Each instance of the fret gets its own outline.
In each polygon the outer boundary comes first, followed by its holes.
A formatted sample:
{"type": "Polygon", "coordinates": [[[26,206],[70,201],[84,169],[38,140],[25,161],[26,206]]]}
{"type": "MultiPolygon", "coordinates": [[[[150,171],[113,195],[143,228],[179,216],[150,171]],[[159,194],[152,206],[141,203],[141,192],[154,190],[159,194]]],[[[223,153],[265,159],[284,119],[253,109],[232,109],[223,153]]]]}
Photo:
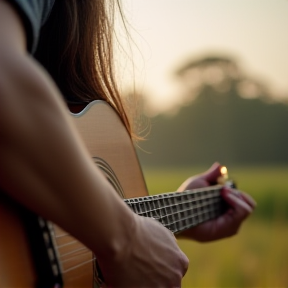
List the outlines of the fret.
{"type": "MultiPolygon", "coordinates": [[[[193,215],[191,215],[187,217],[185,217],[185,211],[180,213],[183,213],[178,225],[176,224],[177,229],[173,228],[174,223],[170,223],[169,228],[172,232],[177,233],[197,225],[205,221],[209,220],[218,216],[221,214],[221,210],[217,208],[210,206],[212,208],[209,208],[209,206],[201,205],[201,207],[199,207],[204,209],[198,209],[198,212],[193,215]]],[[[215,201],[214,203],[219,203],[219,201],[215,201]]]]}
{"type": "Polygon", "coordinates": [[[148,216],[148,211],[147,213],[148,209],[148,206],[146,201],[143,202],[143,207],[144,209],[141,214],[141,216],[149,217],[148,216]]]}
{"type": "Polygon", "coordinates": [[[150,201],[152,200],[151,197],[147,196],[149,197],[132,198],[130,199],[125,199],[126,204],[132,209],[132,211],[141,216],[150,217],[154,217],[152,218],[158,219],[159,217],[158,209],[159,205],[157,205],[157,201],[150,201]]]}
{"type": "Polygon", "coordinates": [[[136,213],[142,216],[154,218],[174,233],[176,233],[189,228],[216,217],[223,213],[225,206],[225,201],[221,198],[220,193],[222,186],[218,185],[211,187],[185,191],[180,193],[176,192],[172,193],[167,193],[150,196],[128,199],[124,199],[127,205],[136,213]]]}
{"type": "Polygon", "coordinates": [[[145,211],[145,203],[143,202],[139,202],[138,205],[139,213],[138,214],[142,215],[145,211]]]}
{"type": "Polygon", "coordinates": [[[152,215],[151,216],[156,219],[159,219],[160,218],[159,209],[160,205],[158,201],[158,199],[150,199],[151,211],[152,215]]]}
{"type": "Polygon", "coordinates": [[[164,202],[163,195],[161,194],[159,195],[158,196],[159,206],[158,210],[160,215],[160,220],[162,217],[162,215],[165,215],[164,211],[163,211],[165,203],[164,202]]]}
{"type": "Polygon", "coordinates": [[[167,194],[163,194],[164,203],[164,207],[162,209],[163,213],[160,214],[165,216],[163,216],[161,217],[162,223],[163,225],[163,220],[164,220],[166,216],[165,215],[168,215],[168,206],[169,208],[174,207],[170,204],[171,202],[171,199],[170,202],[168,202],[170,201],[168,200],[173,198],[169,197],[170,195],[166,193],[167,194]]]}
{"type": "Polygon", "coordinates": [[[177,219],[173,216],[173,214],[169,215],[165,215],[167,216],[163,218],[163,225],[169,227],[170,230],[174,230],[172,231],[175,232],[175,230],[181,230],[182,225],[186,226],[187,224],[191,225],[195,224],[195,225],[203,220],[201,218],[202,214],[207,214],[207,210],[201,211],[202,206],[203,207],[205,208],[205,206],[201,205],[197,205],[197,208],[191,209],[194,210],[192,215],[191,210],[185,210],[187,209],[181,210],[179,208],[176,214],[178,216],[177,219]]]}

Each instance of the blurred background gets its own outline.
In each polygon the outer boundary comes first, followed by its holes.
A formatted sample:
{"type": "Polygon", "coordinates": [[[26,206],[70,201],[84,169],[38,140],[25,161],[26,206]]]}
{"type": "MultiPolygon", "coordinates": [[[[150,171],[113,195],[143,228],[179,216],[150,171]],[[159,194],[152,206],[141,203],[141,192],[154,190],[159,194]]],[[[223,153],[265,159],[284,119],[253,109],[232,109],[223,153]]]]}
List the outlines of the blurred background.
{"type": "Polygon", "coordinates": [[[124,29],[119,28],[118,40],[122,44],[116,49],[119,54],[118,73],[123,93],[128,96],[136,92],[141,102],[146,119],[136,122],[146,140],[139,142],[138,153],[150,194],[174,191],[187,177],[207,170],[215,160],[227,166],[230,177],[236,181],[239,188],[251,194],[258,203],[256,211],[243,226],[237,237],[208,244],[201,244],[189,241],[180,241],[181,246],[190,259],[190,267],[183,281],[183,287],[288,287],[288,62],[288,0],[283,0],[155,0],[122,0],[131,38],[127,43],[124,29]]]}

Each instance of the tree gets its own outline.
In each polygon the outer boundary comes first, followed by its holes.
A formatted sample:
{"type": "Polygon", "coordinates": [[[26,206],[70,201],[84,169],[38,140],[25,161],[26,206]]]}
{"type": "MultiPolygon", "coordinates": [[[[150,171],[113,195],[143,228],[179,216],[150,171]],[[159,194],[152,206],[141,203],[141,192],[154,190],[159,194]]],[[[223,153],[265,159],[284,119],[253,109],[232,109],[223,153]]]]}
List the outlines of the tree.
{"type": "Polygon", "coordinates": [[[236,164],[249,164],[288,163],[288,106],[281,103],[273,102],[268,89],[264,84],[244,76],[234,61],[225,58],[213,57],[206,58],[190,62],[177,71],[176,74],[187,87],[187,93],[183,96],[186,104],[175,116],[161,115],[151,119],[151,133],[147,141],[140,144],[142,149],[152,153],[148,154],[139,151],[140,160],[145,165],[178,165],[209,164],[215,161],[219,161],[227,165],[236,164]]]}

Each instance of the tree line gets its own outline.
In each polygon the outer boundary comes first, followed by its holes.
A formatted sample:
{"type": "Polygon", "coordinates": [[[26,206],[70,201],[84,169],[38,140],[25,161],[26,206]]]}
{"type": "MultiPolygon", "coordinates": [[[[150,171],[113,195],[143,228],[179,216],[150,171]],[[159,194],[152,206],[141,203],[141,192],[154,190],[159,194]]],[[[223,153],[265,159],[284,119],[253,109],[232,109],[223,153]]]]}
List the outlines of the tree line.
{"type": "MultiPolygon", "coordinates": [[[[185,106],[174,116],[162,114],[151,119],[151,131],[146,141],[140,143],[139,157],[142,164],[151,166],[159,165],[163,166],[211,164],[216,160],[227,165],[238,164],[253,164],[257,165],[266,164],[288,164],[288,105],[269,101],[266,92],[265,86],[244,77],[235,67],[235,62],[220,58],[206,58],[201,61],[187,65],[176,73],[181,76],[193,69],[197,69],[200,74],[210,69],[210,78],[200,77],[202,82],[198,84],[196,97],[185,106]],[[241,93],[247,93],[252,97],[244,99],[241,93]],[[260,95],[250,95],[256,92],[260,95]],[[234,71],[230,68],[234,65],[234,71]]],[[[192,90],[186,93],[195,93],[195,84],[192,90]]]]}

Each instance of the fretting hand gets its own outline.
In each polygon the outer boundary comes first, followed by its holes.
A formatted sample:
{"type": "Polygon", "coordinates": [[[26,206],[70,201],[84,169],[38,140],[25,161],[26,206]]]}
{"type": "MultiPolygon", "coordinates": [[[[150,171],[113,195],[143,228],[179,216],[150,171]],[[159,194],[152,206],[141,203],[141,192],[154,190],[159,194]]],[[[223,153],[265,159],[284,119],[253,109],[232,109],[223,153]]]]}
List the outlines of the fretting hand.
{"type": "MultiPolygon", "coordinates": [[[[221,194],[230,207],[226,212],[226,213],[212,220],[206,222],[190,229],[180,234],[179,236],[186,237],[202,242],[206,242],[220,239],[236,235],[242,223],[253,211],[256,205],[256,203],[252,197],[245,193],[237,190],[226,187],[223,187],[221,194]]],[[[201,174],[192,177],[186,180],[178,189],[179,193],[186,190],[210,186],[213,184],[217,183],[217,178],[221,176],[221,172],[220,171],[221,167],[219,163],[214,163],[209,170],[201,174]]]]}

